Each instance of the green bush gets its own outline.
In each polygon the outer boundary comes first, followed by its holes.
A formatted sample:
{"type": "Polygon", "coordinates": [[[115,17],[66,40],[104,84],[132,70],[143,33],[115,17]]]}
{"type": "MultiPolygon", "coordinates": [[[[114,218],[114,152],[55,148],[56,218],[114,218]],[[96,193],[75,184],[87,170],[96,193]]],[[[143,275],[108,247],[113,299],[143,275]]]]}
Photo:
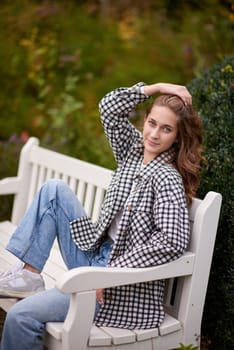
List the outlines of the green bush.
{"type": "Polygon", "coordinates": [[[234,161],[233,157],[234,153],[234,114],[234,57],[230,57],[222,61],[222,62],[203,74],[201,78],[193,80],[188,86],[193,96],[194,102],[198,109],[204,125],[204,139],[208,164],[202,175],[199,193],[201,197],[207,192],[211,190],[216,191],[221,193],[223,198],[221,214],[210,277],[203,319],[202,332],[203,336],[210,341],[210,349],[229,350],[234,348],[234,302],[233,293],[234,287],[233,283],[234,269],[234,242],[233,238],[234,228],[234,217],[233,212],[234,204],[233,167],[234,161]]]}
{"type": "Polygon", "coordinates": [[[188,345],[184,345],[181,343],[180,342],[180,347],[176,349],[179,350],[198,350],[198,348],[196,345],[194,348],[194,346],[190,344],[188,345]]]}

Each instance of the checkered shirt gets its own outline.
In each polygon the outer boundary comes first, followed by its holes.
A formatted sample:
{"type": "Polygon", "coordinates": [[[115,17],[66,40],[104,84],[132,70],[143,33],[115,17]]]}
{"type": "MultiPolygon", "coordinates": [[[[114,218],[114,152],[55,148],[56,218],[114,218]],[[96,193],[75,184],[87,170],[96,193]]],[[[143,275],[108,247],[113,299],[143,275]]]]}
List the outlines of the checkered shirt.
{"type": "MultiPolygon", "coordinates": [[[[123,209],[123,214],[119,225],[108,266],[115,267],[134,267],[139,268],[157,266],[174,260],[182,254],[188,244],[190,229],[188,214],[184,189],[181,177],[172,165],[174,153],[173,149],[164,152],[142,169],[143,149],[142,134],[129,122],[129,114],[139,103],[143,102],[148,98],[140,91],[144,83],[139,83],[130,88],[119,88],[107,94],[100,102],[100,113],[105,132],[113,150],[118,167],[114,174],[105,198],[98,221],[94,223],[87,217],[83,217],[71,222],[71,231],[73,239],[80,248],[86,250],[96,249],[100,244],[113,219],[119,210],[123,209]]],[[[132,329],[144,329],[157,327],[164,319],[163,303],[164,281],[154,281],[132,285],[105,289],[105,302],[96,318],[96,326],[108,326],[132,329]]]]}

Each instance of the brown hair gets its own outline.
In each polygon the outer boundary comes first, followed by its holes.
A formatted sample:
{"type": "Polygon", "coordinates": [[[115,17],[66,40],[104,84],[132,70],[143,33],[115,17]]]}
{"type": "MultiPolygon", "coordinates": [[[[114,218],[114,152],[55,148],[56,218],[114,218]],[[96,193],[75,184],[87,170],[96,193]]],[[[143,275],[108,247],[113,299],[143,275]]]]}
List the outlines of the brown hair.
{"type": "Polygon", "coordinates": [[[171,110],[178,116],[178,141],[175,145],[175,149],[176,153],[175,157],[174,164],[179,173],[181,174],[183,181],[187,198],[188,204],[191,204],[192,198],[196,195],[196,191],[199,184],[199,173],[201,166],[201,162],[205,160],[203,155],[202,136],[202,124],[200,118],[191,105],[184,105],[183,101],[178,96],[172,95],[159,95],[147,110],[147,115],[155,105],[168,107],[171,110]]]}

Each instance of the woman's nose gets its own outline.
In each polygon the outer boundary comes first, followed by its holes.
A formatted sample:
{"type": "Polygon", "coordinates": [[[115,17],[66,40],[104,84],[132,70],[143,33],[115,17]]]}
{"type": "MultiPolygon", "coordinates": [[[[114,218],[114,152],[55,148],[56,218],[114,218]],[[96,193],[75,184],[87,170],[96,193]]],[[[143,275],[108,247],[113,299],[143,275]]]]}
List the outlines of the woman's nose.
{"type": "Polygon", "coordinates": [[[158,127],[154,128],[154,130],[152,132],[152,137],[154,138],[158,138],[159,136],[159,128],[158,127]]]}

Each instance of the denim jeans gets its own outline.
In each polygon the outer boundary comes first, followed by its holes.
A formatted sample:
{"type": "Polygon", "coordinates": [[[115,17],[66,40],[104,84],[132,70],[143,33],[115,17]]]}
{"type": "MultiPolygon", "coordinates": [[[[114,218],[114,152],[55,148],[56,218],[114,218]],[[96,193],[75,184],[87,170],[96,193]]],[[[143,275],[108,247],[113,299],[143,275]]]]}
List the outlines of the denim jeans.
{"type": "MultiPolygon", "coordinates": [[[[69,225],[70,221],[82,216],[86,215],[76,196],[68,186],[62,180],[49,180],[40,190],[13,235],[7,247],[8,250],[24,262],[29,264],[41,271],[43,268],[49,256],[51,248],[56,237],[57,237],[61,254],[68,269],[81,266],[106,266],[113,244],[109,241],[104,242],[97,251],[81,251],[74,242],[71,237],[69,225]]],[[[61,293],[55,289],[50,289],[26,298],[15,304],[9,311],[6,318],[3,331],[1,345],[1,350],[39,350],[43,349],[43,339],[46,322],[61,322],[65,320],[69,305],[69,296],[61,293]]],[[[96,305],[96,313],[98,312],[99,304],[96,305]]]]}

